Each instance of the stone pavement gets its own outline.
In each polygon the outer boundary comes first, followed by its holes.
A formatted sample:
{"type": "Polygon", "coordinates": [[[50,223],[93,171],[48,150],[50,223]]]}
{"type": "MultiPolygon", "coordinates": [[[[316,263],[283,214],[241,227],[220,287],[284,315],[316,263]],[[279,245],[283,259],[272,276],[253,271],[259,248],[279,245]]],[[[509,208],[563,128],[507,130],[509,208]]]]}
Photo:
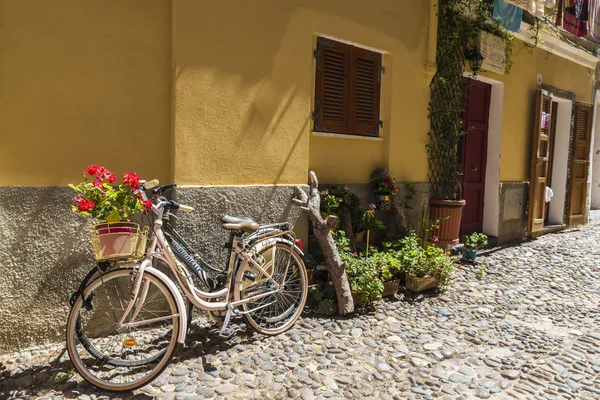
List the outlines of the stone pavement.
{"type": "Polygon", "coordinates": [[[374,311],[351,318],[305,317],[287,334],[268,338],[256,334],[242,333],[230,341],[224,341],[209,333],[210,325],[201,319],[188,338],[188,345],[170,367],[152,384],[135,393],[119,394],[101,393],[75,376],[60,384],[54,382],[57,373],[68,371],[68,362],[56,358],[60,345],[33,349],[0,357],[0,398],[35,398],[42,395],[49,399],[73,398],[98,400],[110,398],[221,399],[332,399],[336,398],[395,399],[600,399],[600,225],[546,236],[517,246],[488,251],[479,265],[466,264],[457,271],[449,289],[441,295],[399,295],[396,300],[381,302],[374,311]]]}

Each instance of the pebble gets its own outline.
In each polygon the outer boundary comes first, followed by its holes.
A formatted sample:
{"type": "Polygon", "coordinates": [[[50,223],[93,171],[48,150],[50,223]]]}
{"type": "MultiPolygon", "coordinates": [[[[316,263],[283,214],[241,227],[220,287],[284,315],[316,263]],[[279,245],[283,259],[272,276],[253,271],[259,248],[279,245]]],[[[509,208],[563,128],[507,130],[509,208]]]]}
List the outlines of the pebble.
{"type": "MultiPolygon", "coordinates": [[[[214,325],[202,316],[195,322],[188,336],[187,347],[155,381],[132,393],[122,395],[123,400],[154,397],[167,400],[234,399],[254,398],[311,400],[353,398],[449,400],[529,398],[537,400],[567,400],[600,398],[600,295],[596,282],[600,282],[600,248],[600,225],[540,237],[513,247],[498,248],[477,257],[486,264],[484,277],[475,280],[471,264],[458,267],[444,294],[400,292],[396,298],[374,304],[373,310],[342,318],[316,317],[307,313],[285,334],[269,337],[244,333],[243,326],[236,337],[225,341],[213,334],[214,325]]],[[[68,371],[66,363],[48,367],[48,360],[55,359],[62,347],[57,344],[0,356],[0,398],[63,400],[58,390],[65,391],[64,397],[82,400],[109,400],[105,393],[83,383],[77,375],[61,385],[54,384],[54,376],[68,371]]]]}

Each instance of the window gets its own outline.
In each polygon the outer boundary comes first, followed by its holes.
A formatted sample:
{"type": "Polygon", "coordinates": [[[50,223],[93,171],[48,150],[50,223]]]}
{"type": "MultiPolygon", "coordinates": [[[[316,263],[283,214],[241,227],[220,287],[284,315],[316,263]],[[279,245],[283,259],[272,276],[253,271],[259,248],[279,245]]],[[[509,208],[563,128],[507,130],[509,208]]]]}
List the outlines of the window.
{"type": "Polygon", "coordinates": [[[382,55],[373,51],[332,40],[327,38],[319,37],[317,41],[317,48],[315,52],[316,64],[315,109],[313,115],[314,131],[367,136],[378,136],[380,124],[379,114],[381,77],[382,69],[381,63],[382,55]]]}

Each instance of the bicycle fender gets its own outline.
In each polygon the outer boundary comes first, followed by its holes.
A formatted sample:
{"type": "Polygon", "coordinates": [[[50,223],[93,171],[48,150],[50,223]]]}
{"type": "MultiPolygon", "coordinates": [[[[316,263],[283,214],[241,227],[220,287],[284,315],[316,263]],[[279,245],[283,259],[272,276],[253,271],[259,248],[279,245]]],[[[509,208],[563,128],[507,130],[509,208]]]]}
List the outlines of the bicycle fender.
{"type": "Polygon", "coordinates": [[[258,241],[260,242],[255,245],[256,250],[261,250],[266,247],[275,243],[281,243],[286,244],[293,248],[296,253],[303,259],[305,255],[304,253],[294,241],[287,239],[283,237],[277,237],[275,238],[270,238],[258,241]]]}
{"type": "Polygon", "coordinates": [[[154,275],[158,278],[170,289],[174,296],[179,312],[180,325],[180,329],[177,341],[182,344],[184,344],[187,333],[187,311],[185,303],[183,298],[181,294],[175,285],[165,274],[158,270],[149,266],[144,269],[144,273],[150,273],[154,275]]]}

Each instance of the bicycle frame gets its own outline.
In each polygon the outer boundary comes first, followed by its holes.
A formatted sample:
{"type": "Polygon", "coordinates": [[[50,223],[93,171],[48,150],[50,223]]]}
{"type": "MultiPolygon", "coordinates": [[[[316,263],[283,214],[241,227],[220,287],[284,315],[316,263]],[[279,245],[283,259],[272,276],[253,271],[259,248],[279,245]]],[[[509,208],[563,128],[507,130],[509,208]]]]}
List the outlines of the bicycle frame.
{"type": "MultiPolygon", "coordinates": [[[[183,298],[178,290],[173,290],[174,284],[167,276],[151,266],[154,258],[158,259],[164,262],[176,277],[178,283],[188,299],[196,306],[203,310],[223,310],[234,311],[234,307],[258,300],[276,293],[282,289],[284,282],[279,283],[260,265],[253,259],[249,252],[259,244],[271,240],[289,242],[280,238],[285,235],[290,235],[295,241],[295,233],[290,230],[261,233],[255,238],[255,242],[249,249],[245,250],[243,245],[234,236],[230,256],[226,283],[223,289],[213,292],[205,292],[195,287],[190,281],[170,247],[162,230],[164,207],[167,203],[161,200],[157,205],[153,205],[153,211],[156,216],[150,244],[147,250],[145,260],[131,265],[137,274],[131,299],[118,324],[118,329],[150,324],[179,316],[182,326],[178,339],[179,343],[184,343],[187,330],[187,322],[186,311],[183,298]],[[142,308],[149,289],[149,280],[142,286],[145,272],[153,274],[160,278],[171,290],[176,298],[179,310],[178,314],[139,321],[135,320],[142,308]],[[249,264],[255,268],[273,284],[274,290],[242,299],[241,292],[244,271],[249,264]],[[209,300],[223,298],[222,302],[209,300]],[[240,259],[240,263],[236,265],[236,256],[240,259]]],[[[292,252],[289,257],[282,276],[286,277],[292,257],[292,252]]],[[[254,310],[242,312],[237,310],[236,314],[246,313],[254,310]]]]}

